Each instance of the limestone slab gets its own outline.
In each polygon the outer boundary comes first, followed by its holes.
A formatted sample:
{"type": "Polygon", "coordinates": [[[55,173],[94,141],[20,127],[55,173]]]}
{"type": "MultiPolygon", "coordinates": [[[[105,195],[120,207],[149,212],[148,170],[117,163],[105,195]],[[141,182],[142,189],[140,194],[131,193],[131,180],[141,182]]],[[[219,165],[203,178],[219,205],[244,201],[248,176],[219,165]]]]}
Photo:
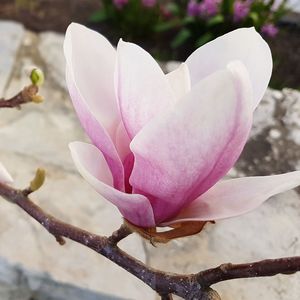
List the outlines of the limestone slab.
{"type": "MultiPolygon", "coordinates": [[[[43,34],[39,36],[26,32],[16,63],[18,67],[4,92],[6,96],[12,95],[29,82],[24,71],[31,64],[44,68],[46,72],[46,83],[41,92],[46,99],[43,105],[26,104],[21,111],[0,110],[0,157],[15,179],[15,185],[24,188],[33,175],[35,168],[42,166],[47,169],[47,181],[44,187],[34,195],[34,200],[52,214],[68,222],[100,234],[109,234],[121,224],[121,217],[115,208],[97,194],[77,173],[69,154],[68,143],[75,140],[87,140],[76,117],[64,85],[64,61],[62,49],[63,36],[50,33],[43,34]]],[[[273,198],[256,211],[239,218],[219,222],[215,225],[210,225],[199,235],[155,248],[148,244],[146,254],[140,237],[133,235],[121,245],[140,260],[149,261],[151,265],[163,270],[188,273],[194,272],[226,262],[244,262],[260,259],[299,254],[300,250],[299,238],[300,202],[299,196],[294,190],[273,198]]],[[[63,247],[58,246],[54,240],[43,228],[17,208],[8,203],[0,201],[0,256],[4,256],[12,263],[20,263],[31,270],[48,272],[53,279],[95,291],[99,291],[130,299],[153,299],[154,295],[150,289],[129,274],[90,250],[71,242],[63,247]]],[[[298,92],[287,90],[283,92],[268,90],[261,104],[256,111],[254,117],[254,125],[249,142],[244,154],[232,174],[258,175],[285,172],[300,168],[299,145],[298,140],[300,119],[299,112],[300,97],[298,92]]],[[[264,300],[299,299],[299,274],[291,276],[281,276],[260,280],[250,279],[223,283],[215,286],[222,296],[222,300],[236,299],[251,300],[256,298],[264,300]]],[[[165,65],[165,69],[169,71],[178,66],[177,62],[165,65]]]]}
{"type": "Polygon", "coordinates": [[[68,284],[63,284],[54,280],[46,273],[33,272],[17,264],[9,264],[4,258],[0,258],[0,300],[33,300],[31,299],[39,300],[83,300],[81,299],[90,300],[120,300],[125,298],[113,297],[101,293],[97,293],[68,284]]]}
{"type": "Polygon", "coordinates": [[[60,86],[66,90],[65,71],[65,60],[63,54],[63,46],[64,36],[53,32],[46,32],[39,35],[39,40],[38,49],[41,57],[44,61],[46,63],[48,76],[60,86]]]}
{"type": "MultiPolygon", "coordinates": [[[[242,263],[271,258],[299,255],[300,249],[299,231],[300,225],[300,197],[296,192],[291,191],[272,198],[256,211],[240,217],[219,221],[214,225],[209,223],[204,231],[195,236],[178,240],[169,244],[159,246],[155,248],[147,243],[148,254],[150,258],[150,265],[170,272],[189,273],[195,273],[205,269],[215,267],[223,263],[242,263]]],[[[242,299],[247,300],[259,299],[268,300],[295,300],[300,298],[300,273],[291,276],[279,275],[275,277],[259,279],[243,279],[224,282],[213,286],[220,294],[222,300],[242,299]]]]}
{"type": "Polygon", "coordinates": [[[18,23],[10,21],[0,21],[0,95],[2,95],[5,88],[11,75],[12,71],[15,61],[17,53],[23,37],[25,31],[22,25],[18,23]]]}
{"type": "MultiPolygon", "coordinates": [[[[79,175],[72,162],[68,147],[68,143],[75,140],[87,140],[73,109],[67,92],[46,72],[46,82],[41,91],[45,99],[44,103],[39,105],[31,104],[24,105],[21,111],[4,109],[0,111],[0,159],[11,173],[15,180],[14,186],[19,187],[25,187],[31,179],[37,166],[47,169],[47,180],[45,186],[33,196],[34,200],[49,212],[65,221],[81,227],[96,233],[109,235],[121,225],[122,218],[119,212],[107,201],[98,195],[79,175]]],[[[47,272],[52,279],[86,289],[128,299],[152,299],[154,295],[151,289],[134,277],[93,251],[73,242],[69,241],[64,247],[59,246],[52,237],[42,227],[16,207],[1,200],[0,207],[0,256],[4,257],[11,263],[18,263],[30,270],[38,272],[47,272]]],[[[12,96],[29,83],[24,71],[28,67],[34,65],[47,69],[51,61],[45,61],[39,56],[38,47],[39,38],[35,35],[27,32],[21,46],[16,64],[18,68],[14,70],[13,75],[4,93],[6,97],[12,96]]],[[[133,235],[120,245],[142,261],[146,260],[143,244],[140,238],[133,235]]]]}

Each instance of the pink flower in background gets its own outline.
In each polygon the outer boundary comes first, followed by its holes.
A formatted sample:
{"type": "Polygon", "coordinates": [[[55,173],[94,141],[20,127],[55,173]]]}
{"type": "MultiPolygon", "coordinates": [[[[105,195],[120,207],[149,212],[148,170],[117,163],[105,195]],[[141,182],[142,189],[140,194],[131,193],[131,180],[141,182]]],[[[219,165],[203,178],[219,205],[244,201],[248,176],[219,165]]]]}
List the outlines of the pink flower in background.
{"type": "Polygon", "coordinates": [[[7,171],[1,162],[0,163],[0,182],[3,183],[9,183],[13,182],[13,180],[11,176],[7,171]]]}
{"type": "Polygon", "coordinates": [[[116,50],[103,36],[78,24],[71,24],[67,30],[64,47],[67,64],[66,71],[68,88],[76,111],[83,127],[93,144],[74,142],[70,144],[71,153],[76,166],[84,178],[106,199],[117,206],[122,215],[133,224],[143,227],[166,226],[177,222],[217,220],[243,214],[256,208],[271,196],[295,187],[300,184],[300,172],[261,177],[249,177],[221,180],[237,160],[247,140],[252,124],[253,111],[260,101],[267,87],[272,72],[272,60],[269,47],[257,32],[252,28],[239,29],[222,36],[198,49],[175,71],[165,74],[151,55],[137,45],[120,40],[116,50]]]}
{"type": "Polygon", "coordinates": [[[198,16],[199,12],[199,4],[195,1],[197,0],[190,0],[187,7],[187,14],[190,16],[198,16]]]}
{"type": "Polygon", "coordinates": [[[250,11],[250,8],[252,1],[242,1],[238,0],[234,2],[233,11],[233,18],[234,22],[239,22],[245,19],[248,15],[250,11]]]}
{"type": "Polygon", "coordinates": [[[217,14],[219,10],[220,0],[203,0],[199,5],[199,14],[202,16],[207,17],[211,17],[217,14]]]}
{"type": "Polygon", "coordinates": [[[157,3],[157,1],[155,0],[142,0],[142,4],[146,7],[150,8],[154,7],[157,3]]]}
{"type": "Polygon", "coordinates": [[[114,5],[119,9],[122,9],[128,2],[128,0],[113,0],[114,5]]]}
{"type": "Polygon", "coordinates": [[[266,36],[269,37],[273,38],[274,37],[277,35],[279,30],[278,29],[274,24],[268,23],[269,24],[265,24],[261,29],[261,33],[266,36]]]}

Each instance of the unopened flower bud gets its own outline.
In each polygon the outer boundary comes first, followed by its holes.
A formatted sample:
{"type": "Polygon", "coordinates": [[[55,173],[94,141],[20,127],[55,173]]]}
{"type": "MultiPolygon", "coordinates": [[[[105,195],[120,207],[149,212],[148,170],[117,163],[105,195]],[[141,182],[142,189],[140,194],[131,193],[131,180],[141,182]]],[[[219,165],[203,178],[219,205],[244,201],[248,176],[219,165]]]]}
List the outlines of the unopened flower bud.
{"type": "Polygon", "coordinates": [[[44,74],[42,70],[38,68],[34,68],[31,72],[30,74],[30,78],[33,85],[41,86],[44,82],[44,74]]]}
{"type": "Polygon", "coordinates": [[[33,192],[37,190],[44,184],[46,173],[44,169],[38,168],[36,171],[35,177],[34,178],[30,183],[30,190],[33,192]]]}

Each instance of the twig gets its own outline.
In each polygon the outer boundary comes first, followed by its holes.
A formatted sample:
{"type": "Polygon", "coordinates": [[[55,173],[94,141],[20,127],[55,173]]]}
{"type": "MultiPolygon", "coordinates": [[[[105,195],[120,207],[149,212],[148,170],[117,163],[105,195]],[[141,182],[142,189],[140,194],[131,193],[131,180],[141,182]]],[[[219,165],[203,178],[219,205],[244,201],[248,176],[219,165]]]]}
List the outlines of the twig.
{"type": "Polygon", "coordinates": [[[300,271],[300,256],[296,256],[294,257],[290,257],[275,259],[269,259],[251,263],[239,264],[229,264],[231,263],[220,265],[219,267],[207,270],[201,272],[196,275],[198,279],[202,286],[209,286],[219,282],[224,281],[241,278],[262,277],[269,277],[280,274],[290,275],[300,271]]]}
{"type": "Polygon", "coordinates": [[[7,100],[3,99],[4,98],[0,99],[0,108],[20,108],[21,106],[22,105],[27,103],[32,102],[38,103],[42,101],[42,99],[38,94],[38,86],[33,84],[27,87],[26,87],[20,92],[13,97],[7,100]]]}
{"type": "Polygon", "coordinates": [[[167,294],[169,295],[161,295],[161,300],[173,300],[173,298],[171,294],[167,294]]]}
{"type": "Polygon", "coordinates": [[[47,231],[60,241],[65,237],[88,247],[99,253],[126,270],[144,282],[159,294],[164,299],[172,299],[172,294],[179,296],[185,299],[218,300],[220,299],[219,295],[208,286],[219,282],[232,279],[268,276],[273,276],[279,274],[291,274],[300,271],[300,257],[279,258],[244,264],[224,264],[216,268],[206,270],[196,274],[184,275],[163,272],[152,268],[132,257],[117,247],[117,243],[131,233],[123,224],[111,237],[100,236],[63,222],[46,213],[29,199],[24,191],[14,189],[4,184],[0,184],[0,196],[17,205],[43,226],[47,231]]]}
{"type": "Polygon", "coordinates": [[[114,232],[113,233],[108,239],[109,241],[112,245],[116,245],[123,239],[130,235],[132,232],[129,228],[129,227],[124,224],[119,228],[119,229],[114,232]]]}

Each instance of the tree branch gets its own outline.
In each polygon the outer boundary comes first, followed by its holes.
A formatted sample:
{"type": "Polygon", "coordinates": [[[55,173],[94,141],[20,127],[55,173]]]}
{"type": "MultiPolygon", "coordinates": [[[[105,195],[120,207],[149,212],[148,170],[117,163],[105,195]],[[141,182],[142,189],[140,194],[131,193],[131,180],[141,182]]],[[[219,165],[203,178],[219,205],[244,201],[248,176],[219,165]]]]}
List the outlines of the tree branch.
{"type": "Polygon", "coordinates": [[[119,229],[114,232],[113,233],[108,239],[109,241],[112,245],[116,245],[123,239],[130,235],[132,232],[129,228],[129,227],[124,224],[119,228],[119,229]]]}
{"type": "Polygon", "coordinates": [[[161,300],[173,300],[173,298],[171,294],[167,294],[169,295],[161,295],[161,300]]]}
{"type": "Polygon", "coordinates": [[[0,98],[0,108],[19,108],[24,104],[31,102],[39,103],[42,102],[42,97],[38,95],[38,86],[33,84],[26,87],[20,92],[10,99],[6,100],[2,98],[1,100],[0,98]]]}
{"type": "Polygon", "coordinates": [[[207,270],[201,272],[196,275],[197,279],[202,286],[209,286],[219,282],[224,281],[235,279],[243,278],[262,277],[269,277],[274,276],[280,274],[290,275],[300,271],[300,256],[296,256],[294,257],[290,257],[274,259],[268,259],[256,262],[241,264],[223,264],[218,267],[207,270]]]}
{"type": "Polygon", "coordinates": [[[110,237],[100,236],[63,222],[46,213],[29,199],[25,190],[17,190],[4,184],[0,184],[0,196],[17,205],[38,222],[63,245],[63,238],[67,238],[77,242],[90,248],[109,259],[141,280],[158,293],[162,299],[172,299],[172,293],[185,299],[216,300],[220,299],[219,295],[209,287],[214,284],[223,281],[232,279],[269,276],[273,276],[279,274],[291,274],[300,271],[300,257],[294,257],[264,260],[257,262],[242,264],[224,264],[216,268],[206,270],[196,274],[184,275],[163,272],[152,268],[132,257],[117,247],[117,243],[132,233],[124,224],[115,232],[110,237]]]}

